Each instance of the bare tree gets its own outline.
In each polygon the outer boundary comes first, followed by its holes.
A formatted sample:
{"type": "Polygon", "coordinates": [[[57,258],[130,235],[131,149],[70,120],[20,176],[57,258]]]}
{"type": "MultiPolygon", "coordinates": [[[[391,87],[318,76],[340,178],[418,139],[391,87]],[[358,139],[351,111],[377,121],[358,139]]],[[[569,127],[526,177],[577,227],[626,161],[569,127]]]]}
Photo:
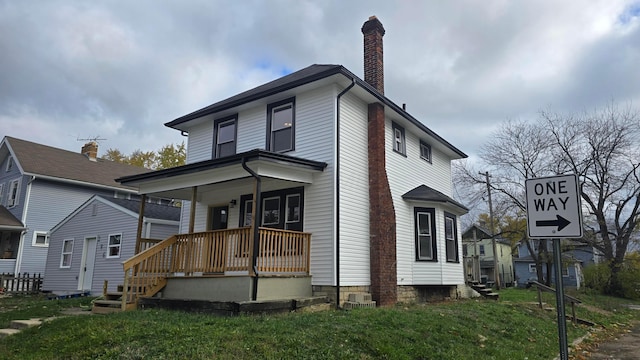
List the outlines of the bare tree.
{"type": "MultiPolygon", "coordinates": [[[[492,173],[492,192],[499,195],[498,200],[510,205],[514,211],[525,209],[525,179],[545,176],[574,173],[580,177],[584,220],[587,230],[582,242],[600,251],[610,267],[612,275],[606,289],[609,294],[619,294],[621,289],[617,276],[635,233],[639,231],[640,217],[640,115],[630,107],[622,108],[614,103],[596,111],[570,115],[541,111],[538,122],[506,121],[481,150],[480,157],[484,163],[483,167],[492,173]]],[[[464,176],[456,180],[458,185],[484,185],[484,179],[476,175],[478,171],[467,164],[459,167],[456,172],[464,176]]],[[[543,259],[535,259],[538,270],[543,259]]],[[[480,186],[478,192],[484,191],[480,186]]]]}

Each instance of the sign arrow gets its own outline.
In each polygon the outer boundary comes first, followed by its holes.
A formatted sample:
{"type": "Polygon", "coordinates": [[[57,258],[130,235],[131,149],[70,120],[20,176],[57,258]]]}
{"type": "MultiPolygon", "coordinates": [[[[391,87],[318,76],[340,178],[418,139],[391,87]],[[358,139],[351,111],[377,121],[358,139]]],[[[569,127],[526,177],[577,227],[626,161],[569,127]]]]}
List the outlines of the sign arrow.
{"type": "Polygon", "coordinates": [[[556,220],[540,220],[536,221],[536,226],[543,227],[552,226],[556,226],[558,227],[557,231],[560,231],[570,224],[572,223],[568,220],[559,215],[556,215],[556,220]]]}

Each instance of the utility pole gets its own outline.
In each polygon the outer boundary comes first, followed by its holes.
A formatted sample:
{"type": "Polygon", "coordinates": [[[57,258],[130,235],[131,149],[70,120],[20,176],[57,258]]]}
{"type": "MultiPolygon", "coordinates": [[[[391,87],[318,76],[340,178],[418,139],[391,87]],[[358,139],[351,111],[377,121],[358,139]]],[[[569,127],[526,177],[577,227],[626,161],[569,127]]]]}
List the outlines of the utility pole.
{"type": "Polygon", "coordinates": [[[480,175],[484,175],[486,180],[488,195],[489,214],[490,220],[490,227],[493,252],[494,264],[494,276],[496,288],[498,291],[501,288],[500,275],[498,267],[498,261],[497,246],[494,231],[494,219],[493,214],[491,193],[490,178],[489,172],[488,171],[484,173],[479,173],[480,175]]]}

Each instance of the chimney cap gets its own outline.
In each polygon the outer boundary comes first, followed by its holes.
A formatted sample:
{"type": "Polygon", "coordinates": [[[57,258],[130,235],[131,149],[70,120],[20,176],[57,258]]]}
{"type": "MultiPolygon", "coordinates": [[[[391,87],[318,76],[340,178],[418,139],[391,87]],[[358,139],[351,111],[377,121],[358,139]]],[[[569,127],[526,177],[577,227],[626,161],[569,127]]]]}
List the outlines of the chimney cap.
{"type": "Polygon", "coordinates": [[[363,34],[369,33],[374,31],[378,31],[381,35],[385,35],[385,30],[382,24],[378,18],[374,15],[373,15],[369,17],[369,18],[363,25],[361,30],[363,34]]]}

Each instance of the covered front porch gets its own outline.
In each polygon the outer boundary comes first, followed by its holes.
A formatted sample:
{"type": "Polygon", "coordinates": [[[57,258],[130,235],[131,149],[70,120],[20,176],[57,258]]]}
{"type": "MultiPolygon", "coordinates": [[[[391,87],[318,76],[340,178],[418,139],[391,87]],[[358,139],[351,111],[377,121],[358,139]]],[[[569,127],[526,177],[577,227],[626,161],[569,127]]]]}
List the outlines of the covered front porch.
{"type": "Polygon", "coordinates": [[[310,255],[312,234],[303,230],[305,187],[313,183],[314,174],[322,172],[326,164],[258,150],[225,158],[210,160],[169,169],[118,179],[121,183],[138,187],[142,197],[140,214],[144,214],[144,205],[149,197],[169,198],[182,201],[182,229],[186,231],[159,242],[143,238],[140,216],[135,256],[123,262],[125,279],[122,289],[122,309],[136,308],[139,298],[153,296],[172,299],[219,301],[255,301],[288,298],[301,298],[311,296],[310,255]]]}

